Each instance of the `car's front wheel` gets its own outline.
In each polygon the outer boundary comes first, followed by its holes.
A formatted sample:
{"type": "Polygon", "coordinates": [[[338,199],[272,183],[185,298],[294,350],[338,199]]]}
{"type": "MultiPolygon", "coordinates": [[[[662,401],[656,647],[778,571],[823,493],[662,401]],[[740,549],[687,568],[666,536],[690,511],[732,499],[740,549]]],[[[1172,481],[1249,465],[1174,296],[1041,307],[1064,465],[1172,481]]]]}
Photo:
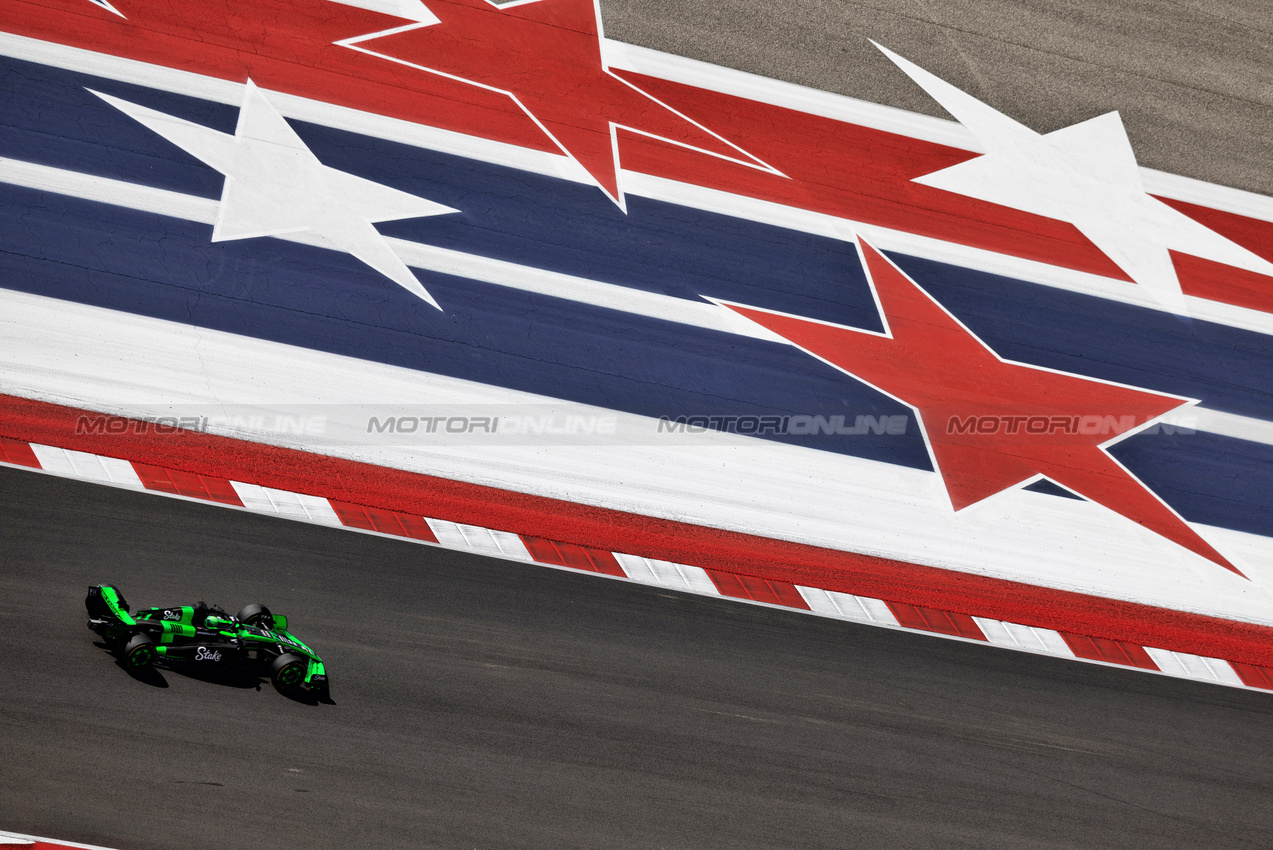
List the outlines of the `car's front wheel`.
{"type": "Polygon", "coordinates": [[[139,671],[144,670],[152,666],[157,656],[156,648],[152,639],[144,633],[140,633],[133,636],[123,647],[122,658],[125,667],[131,671],[139,671]]]}
{"type": "Polygon", "coordinates": [[[293,653],[285,653],[274,660],[271,665],[270,677],[273,684],[279,691],[291,691],[300,686],[304,680],[308,666],[308,659],[293,653]]]}

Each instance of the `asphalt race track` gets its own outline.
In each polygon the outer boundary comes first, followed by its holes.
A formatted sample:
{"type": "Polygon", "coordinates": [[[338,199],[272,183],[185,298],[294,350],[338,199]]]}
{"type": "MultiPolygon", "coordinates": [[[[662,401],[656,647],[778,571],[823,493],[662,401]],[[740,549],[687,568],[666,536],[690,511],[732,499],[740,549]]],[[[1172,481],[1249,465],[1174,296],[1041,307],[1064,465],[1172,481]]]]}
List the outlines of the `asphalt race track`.
{"type": "Polygon", "coordinates": [[[1272,700],[1266,695],[927,638],[502,561],[3,468],[0,472],[0,682],[0,780],[6,829],[137,850],[180,844],[333,848],[360,847],[1266,847],[1273,843],[1272,700]],[[151,683],[130,678],[82,625],[84,588],[98,582],[117,582],[134,606],[208,600],[232,609],[261,600],[287,616],[331,666],[334,705],[306,705],[250,683],[205,681],[166,670],[151,683]]]}

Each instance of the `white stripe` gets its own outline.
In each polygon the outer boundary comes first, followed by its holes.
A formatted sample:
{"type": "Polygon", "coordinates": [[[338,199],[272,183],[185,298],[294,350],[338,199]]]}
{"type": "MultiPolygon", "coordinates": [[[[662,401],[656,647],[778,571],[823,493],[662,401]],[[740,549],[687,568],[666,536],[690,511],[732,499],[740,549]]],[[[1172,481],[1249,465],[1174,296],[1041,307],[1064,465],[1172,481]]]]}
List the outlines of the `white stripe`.
{"type": "Polygon", "coordinates": [[[883,601],[867,597],[862,597],[840,592],[795,585],[798,591],[814,613],[824,616],[881,626],[897,627],[900,625],[891,611],[883,601]]]}
{"type": "Polygon", "coordinates": [[[388,239],[389,243],[408,265],[516,289],[701,328],[774,341],[785,341],[753,322],[747,321],[732,311],[707,302],[694,301],[534,268],[398,239],[388,239]]]}
{"type": "Polygon", "coordinates": [[[1268,222],[1273,222],[1273,198],[1255,193],[1144,167],[1140,167],[1140,172],[1145,190],[1150,194],[1173,199],[1268,222]]]}
{"type": "Polygon", "coordinates": [[[522,561],[533,561],[532,557],[519,537],[515,534],[433,518],[424,518],[440,544],[449,548],[468,550],[478,554],[522,561]]]}
{"type": "Polygon", "coordinates": [[[1197,406],[1193,406],[1168,413],[1160,419],[1162,423],[1175,426],[1182,426],[1196,430],[1247,441],[1273,445],[1273,422],[1209,409],[1197,406]]]}
{"type": "Polygon", "coordinates": [[[132,465],[128,461],[71,450],[31,443],[31,448],[43,470],[56,475],[141,490],[145,488],[132,465]]]}
{"type": "Polygon", "coordinates": [[[1144,648],[1161,671],[1169,675],[1234,686],[1244,687],[1244,684],[1228,662],[1218,659],[1149,647],[1144,648]]]}
{"type": "Polygon", "coordinates": [[[1075,657],[1072,651],[1058,632],[1048,629],[1023,625],[974,616],[974,620],[992,644],[999,646],[1041,653],[1053,654],[1071,658],[1075,657]]]}
{"type": "Polygon", "coordinates": [[[873,622],[883,625],[896,626],[900,627],[900,624],[891,610],[883,600],[868,597],[856,596],[856,600],[866,612],[873,622]]]}
{"type": "Polygon", "coordinates": [[[330,504],[325,498],[264,487],[254,484],[235,481],[230,481],[231,485],[245,507],[251,510],[295,520],[311,522],[338,527],[344,526],[330,504]]]}
{"type": "Polygon", "coordinates": [[[666,561],[621,553],[613,553],[629,578],[642,583],[701,594],[719,596],[719,591],[704,570],[700,568],[666,561]]]}
{"type": "Polygon", "coordinates": [[[29,163],[0,156],[0,182],[158,214],[213,225],[217,220],[219,201],[92,175],[29,163]]]}
{"type": "MultiPolygon", "coordinates": [[[[1158,310],[1166,309],[1145,295],[1144,287],[933,239],[823,215],[624,170],[623,183],[626,193],[700,208],[750,220],[846,239],[849,227],[865,230],[884,247],[945,261],[1158,310]]],[[[763,78],[609,41],[620,61],[614,67],[650,68],[664,64],[669,79],[699,78],[696,84],[708,89],[755,88],[755,99],[773,102],[816,113],[843,114],[843,119],[923,138],[954,134],[944,144],[968,133],[960,125],[763,78]]],[[[592,178],[572,159],[454,133],[294,96],[271,92],[271,101],[285,116],[473,159],[583,183],[593,183],[592,178]]],[[[237,105],[242,99],[242,85],[166,68],[0,33],[0,54],[237,105]]],[[[1146,175],[1155,192],[1170,198],[1175,190],[1189,197],[1183,199],[1273,222],[1273,199],[1154,172],[1146,175]]],[[[1186,304],[1195,318],[1273,334],[1273,317],[1261,312],[1187,296],[1186,304]]]]}

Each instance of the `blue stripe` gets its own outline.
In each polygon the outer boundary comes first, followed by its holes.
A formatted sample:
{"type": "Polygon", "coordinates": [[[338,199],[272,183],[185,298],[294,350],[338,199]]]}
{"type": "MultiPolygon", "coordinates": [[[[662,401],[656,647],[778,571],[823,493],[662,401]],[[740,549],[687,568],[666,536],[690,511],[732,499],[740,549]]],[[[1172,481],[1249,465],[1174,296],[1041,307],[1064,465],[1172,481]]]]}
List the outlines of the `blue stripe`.
{"type": "Polygon", "coordinates": [[[1199,431],[1194,434],[1147,434],[1137,435],[1111,448],[1111,453],[1187,520],[1267,536],[1273,536],[1273,446],[1234,439],[1199,431]]]}
{"type": "Polygon", "coordinates": [[[220,197],[222,176],[86,90],[88,86],[225,132],[234,133],[239,108],[171,94],[7,58],[0,56],[0,156],[137,183],[208,198],[220,197]]]}
{"type": "MultiPolygon", "coordinates": [[[[29,190],[0,186],[0,228],[12,235],[0,259],[0,274],[9,287],[54,297],[655,417],[733,414],[855,416],[910,415],[908,408],[792,348],[442,275],[420,274],[423,281],[442,303],[456,306],[444,315],[345,254],[269,239],[209,244],[210,227],[29,190]]],[[[906,435],[819,435],[786,438],[800,444],[917,468],[930,468],[923,442],[913,423],[906,435]]]]}

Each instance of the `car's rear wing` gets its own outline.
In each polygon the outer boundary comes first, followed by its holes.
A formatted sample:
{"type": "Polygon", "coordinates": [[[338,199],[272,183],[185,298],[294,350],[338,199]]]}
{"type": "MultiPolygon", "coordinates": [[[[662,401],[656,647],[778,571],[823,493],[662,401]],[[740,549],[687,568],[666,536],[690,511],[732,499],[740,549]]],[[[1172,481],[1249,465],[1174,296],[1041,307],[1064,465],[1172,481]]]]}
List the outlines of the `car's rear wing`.
{"type": "Polygon", "coordinates": [[[126,625],[136,625],[136,620],[131,616],[130,607],[116,587],[109,585],[98,585],[89,587],[85,602],[86,607],[90,620],[102,622],[117,622],[126,625]]]}

